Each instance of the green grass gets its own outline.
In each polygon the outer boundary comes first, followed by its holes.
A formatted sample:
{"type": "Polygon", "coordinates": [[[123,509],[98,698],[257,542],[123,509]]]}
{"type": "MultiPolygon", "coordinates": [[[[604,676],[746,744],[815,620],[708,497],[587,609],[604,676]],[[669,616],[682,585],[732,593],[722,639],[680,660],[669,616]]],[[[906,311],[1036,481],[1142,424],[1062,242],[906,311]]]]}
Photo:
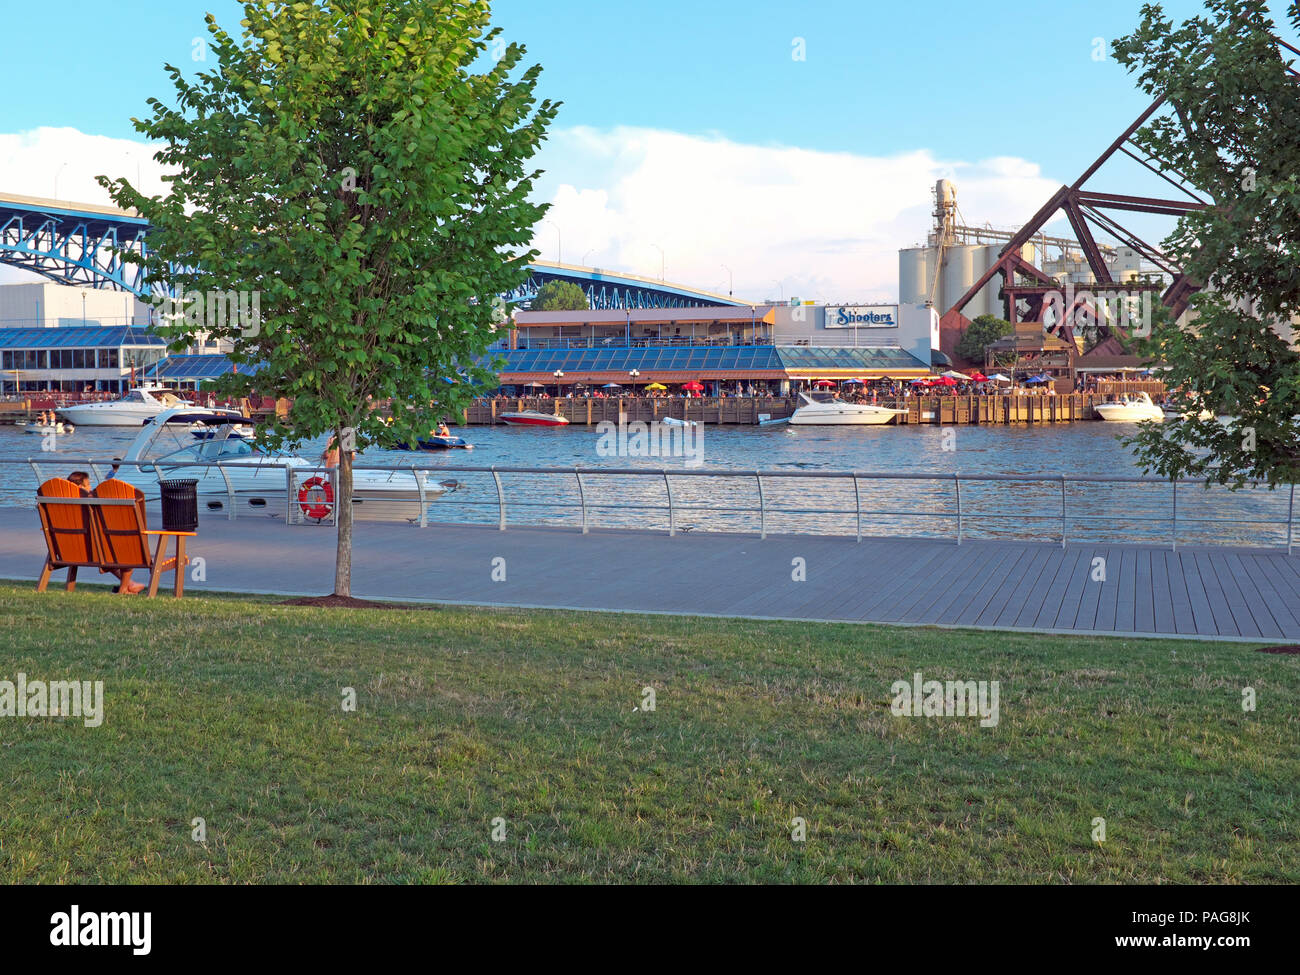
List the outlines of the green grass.
{"type": "Polygon", "coordinates": [[[1300,657],[1261,654],[1244,645],[507,610],[325,611],[245,597],[123,598],[92,590],[69,594],[0,585],[0,678],[104,680],[107,717],[98,729],[73,719],[0,717],[0,882],[376,882],[615,881],[986,882],[1300,882],[1297,801],[1300,778],[1300,657]],[[981,729],[976,719],[894,717],[889,686],[917,670],[927,677],[1001,681],[1001,724],[981,729]],[[360,708],[343,713],[341,690],[355,687],[360,708]],[[1242,687],[1255,688],[1259,710],[1242,712],[1242,687]],[[645,686],[656,688],[656,711],[638,709],[645,686]],[[206,844],[190,838],[193,817],[206,819],[206,844]],[[795,816],[807,820],[807,842],[790,839],[795,816]],[[1107,842],[1092,842],[1092,820],[1106,818],[1107,842]],[[494,817],[507,821],[504,842],[490,839],[494,817]]]}

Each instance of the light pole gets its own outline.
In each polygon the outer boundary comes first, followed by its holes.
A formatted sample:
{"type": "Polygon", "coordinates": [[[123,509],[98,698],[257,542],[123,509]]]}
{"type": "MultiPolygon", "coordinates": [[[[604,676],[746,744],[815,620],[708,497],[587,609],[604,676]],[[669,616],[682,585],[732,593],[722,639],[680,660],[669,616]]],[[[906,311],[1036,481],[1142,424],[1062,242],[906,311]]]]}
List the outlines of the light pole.
{"type": "Polygon", "coordinates": [[[592,252],[593,248],[584,253],[582,260],[582,266],[587,266],[587,256],[592,252]]]}
{"type": "Polygon", "coordinates": [[[86,325],[86,296],[84,290],[81,295],[82,302],[83,306],[83,326],[86,325]]]}
{"type": "Polygon", "coordinates": [[[549,220],[543,221],[550,225],[556,230],[557,236],[557,264],[562,264],[562,235],[559,225],[549,220]]]}
{"type": "Polygon", "coordinates": [[[652,244],[650,245],[660,251],[661,257],[661,282],[665,281],[665,269],[666,259],[664,249],[656,244],[652,244]]]}
{"type": "Polygon", "coordinates": [[[779,288],[780,294],[781,302],[784,303],[784,289],[782,281],[774,281],[774,283],[777,283],[779,288]]]}
{"type": "Polygon", "coordinates": [[[553,375],[557,383],[557,399],[562,395],[562,380],[564,377],[564,372],[558,369],[554,371],[553,375]]]}
{"type": "Polygon", "coordinates": [[[734,278],[731,270],[726,264],[721,265],[721,267],[728,271],[729,279],[729,292],[728,290],[729,297],[733,296],[734,290],[734,278]]]}
{"type": "Polygon", "coordinates": [[[635,387],[636,381],[641,375],[638,369],[631,369],[628,374],[631,382],[633,395],[635,395],[636,391],[635,387]]]}

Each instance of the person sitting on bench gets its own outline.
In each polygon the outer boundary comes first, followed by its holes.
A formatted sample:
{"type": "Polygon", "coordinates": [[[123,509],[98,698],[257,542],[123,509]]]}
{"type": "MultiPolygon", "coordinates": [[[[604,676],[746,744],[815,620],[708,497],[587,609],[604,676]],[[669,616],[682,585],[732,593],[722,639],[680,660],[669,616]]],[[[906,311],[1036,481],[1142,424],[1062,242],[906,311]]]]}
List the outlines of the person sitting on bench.
{"type": "MultiPolygon", "coordinates": [[[[119,579],[119,587],[115,587],[115,592],[119,589],[125,593],[132,594],[143,592],[147,588],[144,584],[131,582],[132,570],[101,569],[100,572],[110,572],[119,579]]],[[[90,475],[83,471],[74,471],[68,475],[67,480],[80,488],[83,496],[90,497],[91,493],[89,489],[90,481],[90,475]]]]}

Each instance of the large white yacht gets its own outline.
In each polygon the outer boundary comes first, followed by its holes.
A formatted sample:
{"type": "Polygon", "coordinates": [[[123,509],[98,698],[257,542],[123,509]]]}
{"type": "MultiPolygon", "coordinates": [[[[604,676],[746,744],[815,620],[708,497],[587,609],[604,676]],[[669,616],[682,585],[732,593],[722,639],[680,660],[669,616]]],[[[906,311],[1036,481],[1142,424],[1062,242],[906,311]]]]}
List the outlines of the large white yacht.
{"type": "Polygon", "coordinates": [[[80,404],[59,408],[55,411],[65,420],[79,426],[136,426],[160,414],[165,410],[192,405],[187,401],[180,399],[173,391],[155,386],[141,386],[133,389],[120,399],[112,401],[80,404]]]}
{"type": "MultiPolygon", "coordinates": [[[[239,516],[250,514],[285,516],[288,506],[287,490],[292,482],[296,505],[308,520],[320,520],[332,502],[332,490],[306,487],[316,478],[328,483],[329,470],[293,452],[265,450],[223,411],[193,408],[168,410],[146,422],[122,459],[146,464],[122,464],[116,476],[138,485],[150,499],[157,496],[145,480],[196,479],[200,512],[228,514],[228,506],[233,503],[239,516]],[[195,433],[205,434],[195,443],[195,433]]],[[[422,498],[426,505],[458,487],[456,481],[436,481],[426,472],[353,471],[353,517],[366,520],[420,520],[422,498]]]]}
{"type": "Polygon", "coordinates": [[[1165,419],[1164,411],[1153,403],[1146,392],[1123,394],[1116,401],[1094,405],[1094,408],[1103,420],[1115,422],[1142,422],[1146,421],[1161,422],[1165,419]]]}
{"type": "Polygon", "coordinates": [[[887,408],[872,404],[855,404],[833,399],[817,400],[802,391],[799,395],[805,404],[797,409],[789,419],[790,425],[879,425],[888,423],[907,410],[887,408]]]}

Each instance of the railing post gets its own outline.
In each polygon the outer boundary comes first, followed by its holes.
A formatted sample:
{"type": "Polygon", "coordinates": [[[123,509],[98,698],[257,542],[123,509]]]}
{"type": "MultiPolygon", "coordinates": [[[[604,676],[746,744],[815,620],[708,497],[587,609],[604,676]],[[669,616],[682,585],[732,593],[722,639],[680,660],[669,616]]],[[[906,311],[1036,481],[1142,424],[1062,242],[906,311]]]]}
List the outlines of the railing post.
{"type": "Polygon", "coordinates": [[[290,525],[295,524],[296,520],[293,513],[294,496],[293,495],[293,468],[286,464],[283,469],[286,483],[286,497],[285,524],[290,525]]]}
{"type": "Polygon", "coordinates": [[[856,541],[860,543],[862,535],[862,517],[860,491],[859,481],[856,471],[852,476],[855,493],[856,519],[856,541]]]}
{"type": "Polygon", "coordinates": [[[505,531],[507,517],[504,502],[503,488],[499,473],[496,470],[495,465],[492,465],[491,470],[494,480],[498,498],[499,516],[499,531],[505,531]]]}
{"type": "Polygon", "coordinates": [[[674,504],[671,483],[667,469],[660,469],[665,483],[667,494],[669,513],[669,531],[670,537],[675,537],[675,519],[674,504]]]}
{"type": "Polygon", "coordinates": [[[1061,529],[1062,535],[1061,546],[1063,550],[1066,546],[1067,528],[1067,506],[1066,479],[1064,473],[1061,476],[1061,529]]]}
{"type": "Polygon", "coordinates": [[[960,482],[959,475],[955,474],[953,476],[955,486],[957,509],[957,543],[960,547],[962,541],[963,525],[961,500],[960,482]]]}
{"type": "Polygon", "coordinates": [[[1290,494],[1288,512],[1287,529],[1287,553],[1290,557],[1292,553],[1293,541],[1293,518],[1295,494],[1295,485],[1293,482],[1290,487],[1290,494]]]}
{"type": "Polygon", "coordinates": [[[765,504],[765,497],[762,477],[760,473],[755,473],[758,488],[760,503],[760,539],[765,541],[766,535],[765,504]]]}
{"type": "Polygon", "coordinates": [[[419,515],[419,527],[423,528],[427,526],[427,512],[426,485],[425,480],[428,472],[421,471],[417,471],[412,463],[412,473],[416,483],[418,491],[419,515]]]}
{"type": "Polygon", "coordinates": [[[580,500],[582,516],[582,534],[588,534],[588,514],[585,502],[585,492],[581,475],[581,471],[574,470],[580,496],[580,500]]]}
{"type": "Polygon", "coordinates": [[[1178,482],[1176,478],[1171,480],[1172,486],[1172,504],[1171,527],[1171,550],[1176,552],[1177,542],[1177,490],[1178,482]]]}

